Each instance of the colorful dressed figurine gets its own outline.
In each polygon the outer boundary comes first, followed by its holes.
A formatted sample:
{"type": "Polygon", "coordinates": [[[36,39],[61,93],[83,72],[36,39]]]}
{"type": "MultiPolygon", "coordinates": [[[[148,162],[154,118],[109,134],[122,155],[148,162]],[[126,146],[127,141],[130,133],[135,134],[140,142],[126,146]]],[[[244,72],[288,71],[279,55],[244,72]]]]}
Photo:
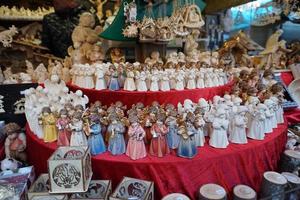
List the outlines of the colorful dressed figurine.
{"type": "Polygon", "coordinates": [[[94,111],[92,107],[91,109],[91,113],[92,113],[89,117],[89,123],[87,124],[88,128],[88,146],[90,147],[90,151],[92,155],[97,155],[105,152],[106,151],[106,147],[104,142],[103,137],[101,133],[101,128],[100,119],[99,115],[95,113],[95,109],[94,111]]]}
{"type": "Polygon", "coordinates": [[[227,131],[229,123],[229,122],[226,118],[226,111],[222,108],[218,108],[216,111],[214,121],[213,119],[212,126],[213,130],[212,131],[209,142],[209,145],[216,148],[226,148],[228,145],[229,144],[227,136],[227,131]]]}
{"type": "Polygon", "coordinates": [[[115,66],[113,65],[112,64],[109,68],[109,74],[110,78],[109,83],[109,90],[115,91],[120,89],[120,87],[118,79],[119,76],[118,71],[117,71],[115,66]]]}
{"type": "Polygon", "coordinates": [[[246,114],[247,110],[248,110],[246,106],[238,106],[236,111],[234,113],[233,118],[231,121],[231,125],[230,123],[231,130],[229,133],[229,141],[233,143],[240,144],[246,144],[247,142],[246,128],[247,122],[246,114]]]}
{"type": "Polygon", "coordinates": [[[177,114],[177,111],[174,109],[170,111],[167,118],[165,122],[168,127],[167,140],[169,147],[169,148],[173,149],[177,149],[179,144],[180,138],[180,137],[178,134],[177,114]]]}
{"type": "Polygon", "coordinates": [[[26,155],[25,151],[26,147],[26,139],[25,134],[20,132],[20,128],[21,129],[19,125],[15,123],[10,123],[6,125],[5,124],[4,131],[7,136],[6,140],[5,141],[5,153],[7,158],[11,158],[24,162],[26,162],[26,155]]]}
{"type": "Polygon", "coordinates": [[[42,115],[39,121],[43,128],[44,138],[43,137],[44,142],[53,142],[57,140],[57,134],[56,123],[56,119],[54,115],[51,111],[49,107],[44,107],[42,110],[42,115]]]}
{"type": "Polygon", "coordinates": [[[165,117],[166,116],[162,113],[157,114],[157,118],[156,123],[152,125],[151,129],[152,139],[150,145],[150,149],[149,151],[151,155],[159,157],[162,157],[170,153],[169,146],[168,148],[167,140],[166,136],[168,132],[168,128],[164,125],[165,117]]]}
{"type": "Polygon", "coordinates": [[[189,158],[193,158],[197,153],[197,148],[196,144],[195,137],[196,130],[193,124],[195,120],[195,118],[194,114],[189,112],[190,113],[187,113],[186,119],[180,127],[179,125],[179,131],[178,131],[181,137],[177,151],[177,155],[180,157],[189,158]]]}
{"type": "Polygon", "coordinates": [[[143,138],[145,137],[145,132],[141,125],[139,124],[137,116],[131,115],[133,116],[129,116],[129,120],[131,124],[129,127],[128,132],[129,139],[126,151],[126,155],[128,156],[133,160],[141,159],[142,158],[146,157],[147,154],[146,149],[143,138]]]}
{"type": "Polygon", "coordinates": [[[251,114],[248,119],[250,121],[249,126],[247,132],[247,137],[252,139],[259,140],[263,140],[265,136],[265,121],[266,117],[265,116],[265,112],[267,111],[267,107],[263,104],[258,104],[257,106],[251,114]]]}
{"type": "Polygon", "coordinates": [[[71,121],[69,125],[69,127],[71,130],[70,146],[86,146],[88,145],[86,136],[83,130],[83,128],[82,113],[77,111],[73,114],[71,121]]]}
{"type": "Polygon", "coordinates": [[[107,130],[110,134],[108,135],[110,135],[108,143],[108,151],[110,151],[112,155],[119,155],[124,154],[126,150],[126,146],[125,142],[124,137],[125,128],[123,123],[119,120],[117,115],[111,115],[110,118],[110,123],[107,130]]]}
{"type": "Polygon", "coordinates": [[[60,146],[69,146],[70,144],[69,140],[70,134],[70,133],[67,128],[68,125],[70,121],[68,117],[68,114],[66,109],[62,109],[61,111],[60,109],[60,117],[56,122],[56,126],[58,130],[58,134],[57,145],[60,146]]]}

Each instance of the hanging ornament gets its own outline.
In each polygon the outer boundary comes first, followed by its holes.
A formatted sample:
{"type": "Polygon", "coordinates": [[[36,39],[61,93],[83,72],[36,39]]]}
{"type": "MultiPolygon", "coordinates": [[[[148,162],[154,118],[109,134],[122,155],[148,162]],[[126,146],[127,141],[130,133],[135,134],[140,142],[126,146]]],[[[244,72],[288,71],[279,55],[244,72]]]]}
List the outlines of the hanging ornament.
{"type": "Polygon", "coordinates": [[[140,32],[139,37],[140,41],[143,42],[154,42],[156,39],[156,34],[157,36],[156,29],[156,25],[154,20],[153,19],[152,3],[150,0],[147,7],[146,13],[142,21],[139,25],[140,32]]]}
{"type": "Polygon", "coordinates": [[[137,6],[135,2],[136,1],[133,1],[130,3],[125,2],[124,5],[124,13],[125,21],[126,25],[124,30],[123,28],[123,34],[124,36],[129,38],[133,38],[137,37],[138,33],[137,15],[137,6]]]}
{"type": "Polygon", "coordinates": [[[169,0],[164,0],[162,4],[159,8],[159,14],[160,18],[158,18],[156,22],[157,36],[156,40],[160,42],[168,42],[172,40],[173,38],[173,32],[171,24],[171,21],[169,17],[167,17],[166,5],[168,1],[169,0]]]}
{"type": "Polygon", "coordinates": [[[202,18],[201,11],[199,7],[195,4],[194,3],[188,6],[187,7],[184,14],[184,18],[185,22],[184,23],[185,27],[192,29],[200,29],[205,23],[203,19],[202,18]]]}

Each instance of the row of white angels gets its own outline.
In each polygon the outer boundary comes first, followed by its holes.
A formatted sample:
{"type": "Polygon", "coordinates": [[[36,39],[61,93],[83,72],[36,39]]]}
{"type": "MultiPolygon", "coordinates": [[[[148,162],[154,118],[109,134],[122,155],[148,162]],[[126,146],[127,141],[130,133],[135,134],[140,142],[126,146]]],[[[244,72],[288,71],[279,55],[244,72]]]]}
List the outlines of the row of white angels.
{"type": "Polygon", "coordinates": [[[226,73],[222,69],[210,68],[203,68],[197,69],[195,65],[188,69],[186,68],[177,69],[173,68],[167,69],[160,69],[155,68],[148,70],[136,70],[140,68],[140,64],[136,62],[132,65],[125,66],[125,68],[122,66],[117,64],[113,65],[108,63],[97,64],[93,65],[85,64],[75,64],[71,70],[72,78],[72,84],[76,85],[83,88],[101,90],[108,89],[113,91],[123,89],[127,91],[169,91],[173,89],[178,90],[202,88],[214,87],[224,85],[228,83],[228,78],[226,73]]]}
{"type": "MultiPolygon", "coordinates": [[[[270,98],[261,103],[257,97],[251,97],[246,105],[241,105],[242,100],[235,95],[215,96],[210,103],[201,98],[198,103],[194,103],[190,100],[185,100],[183,105],[179,103],[176,107],[170,104],[163,106],[155,102],[150,107],[144,107],[142,103],[135,104],[127,112],[127,117],[125,117],[126,107],[120,102],[113,104],[108,108],[102,105],[99,101],[86,110],[87,99],[81,96],[80,98],[85,100],[83,104],[78,104],[72,101],[65,102],[62,108],[53,109],[51,102],[44,102],[41,112],[37,115],[32,115],[32,108],[27,106],[31,104],[34,98],[41,94],[38,89],[26,95],[26,115],[29,124],[35,134],[46,142],[53,142],[57,140],[59,145],[84,146],[89,145],[93,156],[109,150],[113,155],[118,155],[126,153],[132,159],[139,159],[145,157],[147,154],[145,143],[150,144],[149,153],[154,156],[162,157],[168,154],[171,149],[176,149],[178,157],[193,158],[198,152],[198,147],[204,146],[207,141],[204,137],[209,136],[208,145],[215,148],[227,148],[229,142],[239,144],[247,144],[248,138],[256,140],[263,140],[266,134],[272,133],[273,129],[277,127],[277,124],[283,123],[283,111],[278,98],[275,94],[270,98]],[[55,129],[55,125],[63,119],[67,127],[61,124],[55,129]],[[103,141],[107,138],[108,147],[103,141]],[[41,132],[37,133],[35,128],[39,128],[41,132]],[[64,116],[55,117],[60,113],[64,116]],[[70,139],[66,136],[70,133],[70,139]],[[127,147],[126,149],[126,142],[128,138],[127,147]]],[[[64,93],[60,93],[59,98],[63,98],[64,93]]],[[[54,88],[58,83],[51,82],[54,88]]]]}

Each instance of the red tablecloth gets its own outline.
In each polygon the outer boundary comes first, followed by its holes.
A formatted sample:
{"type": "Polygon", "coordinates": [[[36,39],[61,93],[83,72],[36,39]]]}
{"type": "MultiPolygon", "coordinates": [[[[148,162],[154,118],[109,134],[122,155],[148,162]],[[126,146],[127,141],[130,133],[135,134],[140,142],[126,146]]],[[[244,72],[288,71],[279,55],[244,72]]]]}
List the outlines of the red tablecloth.
{"type": "MultiPolygon", "coordinates": [[[[169,155],[163,158],[158,158],[150,156],[140,160],[132,161],[126,155],[118,156],[113,156],[108,153],[105,153],[92,158],[94,178],[107,179],[111,179],[115,188],[123,176],[139,178],[146,180],[151,180],[155,182],[156,199],[160,199],[162,196],[172,192],[180,192],[186,194],[196,200],[198,190],[201,185],[212,182],[222,185],[227,191],[231,191],[234,186],[241,183],[246,184],[259,191],[263,173],[268,170],[275,170],[286,142],[287,138],[286,132],[287,128],[286,124],[282,124],[262,141],[249,140],[249,143],[245,145],[230,144],[228,148],[224,149],[216,149],[211,147],[206,144],[204,147],[198,148],[199,153],[195,158],[191,159],[180,158],[173,155],[169,155]]],[[[46,144],[41,140],[39,140],[29,129],[27,125],[27,136],[28,146],[27,150],[30,164],[34,165],[37,173],[47,172],[47,160],[53,152],[56,147],[55,143],[46,144]]]]}
{"type": "Polygon", "coordinates": [[[183,103],[185,99],[189,99],[194,102],[198,102],[199,98],[204,98],[208,100],[213,98],[216,94],[222,96],[226,91],[230,91],[231,87],[232,87],[233,83],[229,83],[223,86],[215,87],[200,89],[195,89],[178,91],[174,90],[162,92],[162,91],[155,92],[149,91],[145,92],[129,91],[119,90],[121,91],[100,90],[90,89],[85,89],[77,87],[78,86],[67,84],[71,91],[75,91],[79,89],[83,91],[83,93],[89,97],[90,102],[94,102],[99,99],[103,105],[109,105],[117,101],[121,101],[125,105],[130,106],[139,102],[143,102],[146,105],[150,105],[153,101],[157,101],[162,104],[170,103],[176,105],[180,102],[183,103]]]}

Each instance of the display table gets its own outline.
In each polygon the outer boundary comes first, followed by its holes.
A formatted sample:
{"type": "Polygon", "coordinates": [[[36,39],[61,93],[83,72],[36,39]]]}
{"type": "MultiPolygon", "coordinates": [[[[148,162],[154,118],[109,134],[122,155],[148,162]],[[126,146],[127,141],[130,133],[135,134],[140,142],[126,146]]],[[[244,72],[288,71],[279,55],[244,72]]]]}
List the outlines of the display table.
{"type": "MultiPolygon", "coordinates": [[[[259,189],[263,173],[268,170],[276,170],[280,155],[284,150],[285,145],[287,138],[287,124],[282,124],[272,133],[267,135],[263,141],[251,140],[245,145],[230,144],[227,149],[217,149],[210,147],[206,143],[204,147],[198,148],[198,155],[192,159],[179,158],[175,156],[175,152],[163,158],[153,157],[149,155],[144,159],[133,161],[125,155],[117,156],[112,156],[107,152],[103,154],[93,157],[92,161],[94,178],[101,179],[111,179],[115,188],[124,175],[125,176],[154,181],[155,187],[156,199],[161,199],[161,197],[169,193],[177,192],[186,194],[196,200],[198,188],[202,185],[208,183],[217,183],[224,187],[227,191],[231,191],[236,184],[245,184],[250,186],[257,190],[259,189]]],[[[47,172],[47,160],[56,148],[56,143],[50,143],[46,144],[32,133],[27,124],[27,138],[28,146],[27,151],[30,164],[35,166],[36,172],[38,174],[47,172]]]]}
{"type": "Polygon", "coordinates": [[[222,86],[208,88],[198,89],[188,89],[180,91],[173,90],[164,92],[160,91],[156,92],[149,91],[145,92],[131,91],[126,91],[122,90],[116,91],[105,90],[85,89],[79,87],[74,85],[68,84],[68,86],[71,91],[82,90],[85,95],[89,97],[89,102],[94,102],[97,100],[101,101],[103,105],[108,105],[108,106],[117,101],[121,101],[125,105],[131,107],[131,105],[140,102],[144,103],[145,105],[149,105],[153,102],[156,101],[162,104],[170,103],[176,105],[180,102],[183,103],[185,99],[189,99],[194,102],[198,102],[199,98],[204,98],[208,100],[212,99],[215,95],[223,96],[226,91],[230,91],[234,82],[231,82],[227,84],[222,86]]]}

